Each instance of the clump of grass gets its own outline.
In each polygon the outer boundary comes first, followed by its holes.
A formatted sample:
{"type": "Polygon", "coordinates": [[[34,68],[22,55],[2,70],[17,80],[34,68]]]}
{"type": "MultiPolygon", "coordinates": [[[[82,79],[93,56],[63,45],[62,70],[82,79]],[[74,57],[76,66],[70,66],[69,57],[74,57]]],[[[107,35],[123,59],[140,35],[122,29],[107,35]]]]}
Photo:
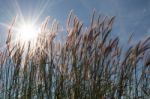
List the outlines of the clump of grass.
{"type": "MultiPolygon", "coordinates": [[[[0,51],[0,97],[6,99],[17,98],[26,99],[38,98],[41,99],[54,99],[92,99],[90,98],[98,99],[109,98],[113,99],[130,98],[142,98],[142,99],[150,97],[149,92],[150,94],[150,60],[148,54],[150,46],[150,37],[144,40],[139,41],[138,43],[131,46],[129,45],[125,52],[122,51],[123,48],[120,46],[118,37],[114,38],[111,37],[111,32],[115,17],[110,18],[106,17],[104,18],[99,16],[97,17],[94,12],[92,17],[91,24],[85,29],[82,22],[72,12],[69,14],[66,26],[67,33],[65,41],[63,43],[57,42],[56,38],[59,32],[58,22],[54,21],[49,30],[51,31],[47,31],[48,27],[48,18],[43,22],[35,48],[31,47],[31,42],[28,42],[28,45],[20,44],[19,42],[13,43],[12,40],[13,32],[12,34],[13,26],[15,23],[15,18],[9,30],[7,39],[6,44],[7,48],[3,51],[0,51]]],[[[129,41],[131,41],[131,37],[129,37],[129,41]]]]}

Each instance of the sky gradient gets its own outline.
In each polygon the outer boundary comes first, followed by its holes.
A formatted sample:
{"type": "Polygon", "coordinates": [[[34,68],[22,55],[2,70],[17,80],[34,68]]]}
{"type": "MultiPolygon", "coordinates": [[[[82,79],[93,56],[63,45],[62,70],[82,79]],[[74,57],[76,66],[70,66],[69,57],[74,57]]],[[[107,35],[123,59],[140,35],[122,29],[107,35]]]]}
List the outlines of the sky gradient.
{"type": "Polygon", "coordinates": [[[50,16],[58,20],[61,24],[61,25],[65,25],[67,17],[68,14],[71,9],[73,9],[75,13],[79,18],[81,20],[82,20],[85,25],[89,23],[93,9],[96,9],[97,13],[102,14],[108,16],[116,16],[115,22],[113,28],[113,35],[119,36],[122,43],[125,43],[131,33],[135,32],[133,42],[139,41],[141,39],[146,36],[150,35],[150,0],[0,0],[0,42],[3,42],[7,32],[8,31],[6,25],[10,24],[12,20],[16,15],[20,16],[21,12],[23,17],[24,15],[24,19],[31,19],[38,18],[37,22],[41,22],[48,16],[50,16]]]}

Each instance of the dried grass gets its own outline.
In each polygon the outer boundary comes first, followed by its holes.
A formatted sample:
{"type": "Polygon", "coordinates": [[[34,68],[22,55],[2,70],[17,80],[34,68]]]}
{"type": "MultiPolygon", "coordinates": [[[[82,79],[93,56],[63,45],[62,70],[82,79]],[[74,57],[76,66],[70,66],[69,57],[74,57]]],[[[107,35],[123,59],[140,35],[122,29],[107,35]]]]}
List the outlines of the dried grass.
{"type": "MultiPolygon", "coordinates": [[[[102,21],[100,15],[97,19],[94,11],[92,19],[90,26],[86,29],[84,29],[83,24],[73,13],[72,10],[68,17],[67,24],[67,36],[66,41],[62,43],[60,42],[58,43],[55,39],[59,31],[58,22],[54,21],[50,27],[49,31],[45,31],[48,29],[49,18],[46,18],[45,22],[43,22],[36,46],[32,49],[30,41],[27,46],[18,42],[17,44],[12,43],[12,34],[13,26],[16,20],[13,21],[8,33],[8,35],[6,43],[7,47],[5,51],[0,51],[0,98],[7,99],[15,98],[16,99],[29,99],[33,98],[44,99],[54,99],[52,98],[61,99],[99,99],[112,98],[110,99],[132,98],[130,99],[137,98],[148,99],[149,95],[150,81],[150,59],[145,54],[149,52],[150,45],[149,41],[150,39],[148,38],[143,41],[139,41],[137,44],[130,46],[129,44],[129,49],[125,48],[127,50],[124,52],[121,50],[124,49],[120,46],[118,37],[112,38],[110,34],[111,32],[115,17],[110,18],[106,17],[102,21]]],[[[133,36],[131,35],[128,42],[130,42],[133,36]]]]}

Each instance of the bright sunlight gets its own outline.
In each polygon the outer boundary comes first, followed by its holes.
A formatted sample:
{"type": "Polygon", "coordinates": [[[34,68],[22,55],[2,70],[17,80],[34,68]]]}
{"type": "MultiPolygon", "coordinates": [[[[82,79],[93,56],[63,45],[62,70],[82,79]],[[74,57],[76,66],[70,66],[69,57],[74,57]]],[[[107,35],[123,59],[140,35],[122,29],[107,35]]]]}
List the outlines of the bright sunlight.
{"type": "Polygon", "coordinates": [[[38,35],[38,32],[36,26],[35,26],[31,23],[23,23],[25,24],[20,24],[18,30],[18,35],[20,40],[21,38],[21,41],[26,42],[31,41],[36,39],[38,35]]]}

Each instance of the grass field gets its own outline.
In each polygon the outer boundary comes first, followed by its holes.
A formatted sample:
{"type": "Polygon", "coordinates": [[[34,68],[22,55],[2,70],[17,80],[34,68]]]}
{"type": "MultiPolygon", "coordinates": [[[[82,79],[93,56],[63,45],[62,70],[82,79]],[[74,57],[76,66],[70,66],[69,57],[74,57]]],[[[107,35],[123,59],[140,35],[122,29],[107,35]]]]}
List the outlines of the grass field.
{"type": "Polygon", "coordinates": [[[150,37],[141,40],[133,45],[129,43],[132,42],[132,34],[127,42],[128,47],[123,48],[119,41],[119,37],[115,37],[113,38],[111,34],[112,26],[115,20],[115,17],[109,18],[110,17],[105,17],[96,16],[95,12],[94,12],[89,25],[86,29],[83,24],[72,11],[68,16],[67,20],[66,29],[67,33],[65,41],[58,42],[55,38],[59,35],[59,25],[57,21],[52,22],[50,27],[48,27],[48,19],[45,20],[42,25],[39,33],[37,38],[35,42],[30,41],[22,43],[19,39],[15,42],[13,42],[13,26],[17,20],[14,19],[8,33],[5,50],[0,50],[0,98],[3,99],[70,99],[141,99],[148,99],[150,96],[150,53],[149,55],[150,47],[150,37]]]}

